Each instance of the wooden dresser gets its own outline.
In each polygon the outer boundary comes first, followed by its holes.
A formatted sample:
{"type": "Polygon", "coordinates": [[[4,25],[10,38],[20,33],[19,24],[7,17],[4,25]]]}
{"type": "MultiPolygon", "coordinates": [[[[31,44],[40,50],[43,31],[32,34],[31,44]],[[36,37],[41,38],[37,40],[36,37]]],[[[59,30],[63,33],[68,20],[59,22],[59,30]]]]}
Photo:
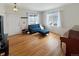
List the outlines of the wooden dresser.
{"type": "Polygon", "coordinates": [[[62,37],[60,37],[61,41],[66,43],[66,55],[69,56],[71,55],[76,56],[74,55],[78,56],[79,56],[79,31],[71,30],[69,30],[69,33],[68,38],[62,37]]]}

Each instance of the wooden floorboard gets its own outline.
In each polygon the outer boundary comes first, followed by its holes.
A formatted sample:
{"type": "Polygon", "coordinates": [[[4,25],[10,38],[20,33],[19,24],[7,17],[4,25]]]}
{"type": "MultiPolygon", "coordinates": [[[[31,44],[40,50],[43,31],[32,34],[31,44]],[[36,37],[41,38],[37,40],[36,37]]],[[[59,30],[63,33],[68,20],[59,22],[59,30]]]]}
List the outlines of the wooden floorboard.
{"type": "Polygon", "coordinates": [[[62,55],[62,53],[60,43],[61,43],[60,40],[60,36],[54,33],[49,33],[48,36],[44,36],[38,33],[36,33],[31,35],[27,34],[23,35],[24,34],[19,35],[15,35],[15,36],[8,37],[9,41],[9,55],[12,56],[47,56],[58,55],[62,55]]]}

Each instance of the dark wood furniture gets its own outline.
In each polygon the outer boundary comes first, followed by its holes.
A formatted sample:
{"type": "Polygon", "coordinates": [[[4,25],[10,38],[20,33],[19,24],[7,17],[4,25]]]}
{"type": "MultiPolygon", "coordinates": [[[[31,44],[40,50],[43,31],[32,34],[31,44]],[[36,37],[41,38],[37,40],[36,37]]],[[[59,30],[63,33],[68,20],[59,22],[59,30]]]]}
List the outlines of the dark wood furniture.
{"type": "Polygon", "coordinates": [[[7,34],[4,34],[4,31],[3,22],[4,24],[3,20],[3,16],[0,16],[0,56],[5,55],[5,56],[8,55],[8,49],[9,51],[8,46],[7,34]]]}
{"type": "Polygon", "coordinates": [[[0,34],[0,41],[1,45],[0,46],[0,56],[8,56],[9,54],[9,46],[7,38],[7,34],[5,34],[2,38],[0,34]]]}
{"type": "Polygon", "coordinates": [[[61,41],[66,43],[66,55],[69,56],[73,55],[74,57],[74,55],[79,56],[79,31],[69,30],[69,33],[68,38],[62,37],[60,37],[61,41]]]}

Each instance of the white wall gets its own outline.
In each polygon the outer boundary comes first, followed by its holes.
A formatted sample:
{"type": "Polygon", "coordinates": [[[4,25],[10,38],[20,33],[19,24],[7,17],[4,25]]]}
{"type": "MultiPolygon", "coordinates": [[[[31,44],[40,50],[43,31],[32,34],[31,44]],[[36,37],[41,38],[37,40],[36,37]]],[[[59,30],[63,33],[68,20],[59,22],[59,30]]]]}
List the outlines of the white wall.
{"type": "Polygon", "coordinates": [[[61,10],[62,21],[63,27],[62,28],[62,32],[61,30],[62,34],[62,35],[70,29],[75,25],[79,25],[79,4],[71,4],[64,6],[61,8],[62,12],[61,10]]]}
{"type": "MultiPolygon", "coordinates": [[[[79,4],[70,4],[66,5],[61,7],[62,8],[58,8],[56,9],[60,9],[61,22],[62,26],[61,28],[51,28],[50,26],[50,30],[53,32],[59,33],[62,37],[63,36],[65,32],[66,32],[70,29],[75,25],[79,25],[79,4]]],[[[42,14],[44,15],[43,20],[44,20],[43,23],[45,26],[47,24],[46,15],[47,11],[42,14]]]]}
{"type": "Polygon", "coordinates": [[[41,18],[40,16],[40,21],[42,25],[47,26],[47,20],[46,16],[47,12],[43,11],[44,12],[40,12],[41,18]]]}
{"type": "Polygon", "coordinates": [[[8,14],[6,8],[6,4],[4,3],[5,4],[1,3],[3,4],[0,3],[0,15],[3,16],[3,20],[4,24],[3,22],[4,28],[4,33],[8,33],[8,35],[16,34],[15,33],[16,31],[16,33],[20,30],[16,28],[18,28],[17,23],[18,25],[18,18],[15,14],[10,12],[8,14]],[[12,32],[15,28],[15,32],[14,33],[12,32]]]}
{"type": "MultiPolygon", "coordinates": [[[[21,29],[22,31],[21,26],[21,21],[22,21],[21,17],[26,17],[26,10],[22,9],[24,10],[20,9],[16,12],[14,12],[10,6],[6,6],[5,9],[6,11],[5,15],[6,13],[7,26],[7,32],[9,36],[12,35],[18,34],[21,33],[21,29]]],[[[26,24],[27,26],[27,23],[26,24]]]]}
{"type": "MultiPolygon", "coordinates": [[[[75,25],[79,25],[79,4],[69,4],[67,5],[60,7],[62,8],[58,8],[56,9],[60,9],[60,13],[62,26],[61,28],[51,28],[50,26],[50,29],[51,31],[59,33],[61,35],[62,35],[75,25]]],[[[10,7],[6,8],[5,4],[0,4],[0,15],[3,15],[4,17],[4,31],[5,33],[9,33],[9,35],[11,35],[16,34],[21,32],[20,26],[19,23],[19,19],[22,19],[19,17],[23,16],[27,16],[26,15],[27,10],[23,9],[19,9],[19,11],[17,12],[13,12],[12,9],[9,9],[12,7],[8,6],[10,7]]],[[[43,11],[45,12],[40,12],[40,23],[43,25],[47,26],[47,21],[46,17],[47,11],[43,11]]],[[[28,24],[27,22],[26,24],[28,24]]]]}
{"type": "Polygon", "coordinates": [[[6,5],[5,8],[6,13],[7,27],[7,32],[9,36],[12,35],[18,34],[21,33],[21,32],[24,26],[25,27],[26,27],[27,30],[28,26],[28,19],[23,19],[20,17],[28,17],[28,11],[29,13],[36,12],[38,11],[34,11],[23,9],[24,8],[19,8],[17,12],[14,12],[11,7],[12,6],[6,5]],[[23,24],[25,21],[25,25],[23,24]]]}
{"type": "Polygon", "coordinates": [[[20,29],[19,22],[19,16],[18,15],[9,13],[10,14],[5,14],[8,16],[6,17],[8,30],[8,35],[13,35],[19,33],[20,33],[20,29]]]}
{"type": "Polygon", "coordinates": [[[67,27],[72,27],[74,25],[79,25],[79,4],[69,4],[71,5],[64,6],[62,9],[63,17],[64,21],[62,22],[64,22],[64,26],[67,27]]]}

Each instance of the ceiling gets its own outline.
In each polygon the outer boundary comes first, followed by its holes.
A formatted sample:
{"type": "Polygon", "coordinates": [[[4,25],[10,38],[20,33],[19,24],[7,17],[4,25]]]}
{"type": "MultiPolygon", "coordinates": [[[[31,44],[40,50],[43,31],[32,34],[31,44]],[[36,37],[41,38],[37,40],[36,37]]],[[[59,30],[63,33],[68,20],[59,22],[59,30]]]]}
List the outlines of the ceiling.
{"type": "MultiPolygon", "coordinates": [[[[39,11],[43,11],[56,8],[60,7],[67,4],[65,3],[17,3],[17,7],[20,8],[22,8],[32,10],[39,11]]],[[[10,4],[8,5],[12,5],[14,4],[10,4]]]]}

